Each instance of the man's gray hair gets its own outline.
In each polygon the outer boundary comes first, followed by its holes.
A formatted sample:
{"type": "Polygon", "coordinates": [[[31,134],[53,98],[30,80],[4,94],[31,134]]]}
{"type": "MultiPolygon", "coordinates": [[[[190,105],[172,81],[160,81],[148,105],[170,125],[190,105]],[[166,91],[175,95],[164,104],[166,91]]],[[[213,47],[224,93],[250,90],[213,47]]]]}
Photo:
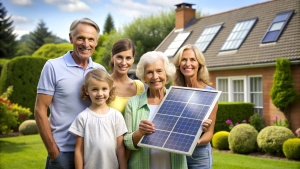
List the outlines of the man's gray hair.
{"type": "Polygon", "coordinates": [[[100,29],[98,25],[95,22],[88,18],[81,18],[83,19],[78,19],[72,22],[71,26],[70,27],[70,32],[72,37],[74,36],[76,29],[75,29],[77,25],[81,23],[81,24],[85,24],[93,26],[96,30],[97,34],[97,40],[98,38],[100,33],[100,29]]]}
{"type": "Polygon", "coordinates": [[[147,64],[151,64],[160,59],[163,60],[164,64],[164,68],[167,76],[167,83],[172,79],[174,75],[176,70],[174,64],[169,62],[169,60],[167,56],[163,53],[158,51],[151,51],[142,55],[137,65],[136,76],[140,78],[143,82],[145,82],[144,71],[145,71],[145,67],[147,64]]]}

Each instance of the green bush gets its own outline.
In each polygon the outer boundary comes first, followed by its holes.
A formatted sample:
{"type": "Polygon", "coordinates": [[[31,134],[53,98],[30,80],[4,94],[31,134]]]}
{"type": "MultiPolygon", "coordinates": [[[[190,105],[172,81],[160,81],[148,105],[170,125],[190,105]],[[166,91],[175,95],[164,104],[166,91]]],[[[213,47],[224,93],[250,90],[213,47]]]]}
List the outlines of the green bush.
{"type": "Polygon", "coordinates": [[[262,130],[264,128],[265,120],[261,117],[260,116],[258,113],[254,113],[253,117],[252,115],[250,121],[250,125],[252,125],[258,132],[262,130]]]}
{"type": "Polygon", "coordinates": [[[227,123],[226,122],[227,120],[231,120],[233,122],[241,122],[244,120],[250,119],[248,118],[253,115],[253,110],[254,104],[252,103],[231,102],[219,102],[218,105],[218,109],[216,118],[216,122],[214,130],[214,132],[223,131],[230,131],[227,123]]]}
{"type": "MultiPolygon", "coordinates": [[[[0,84],[0,93],[2,93],[10,86],[14,86],[14,91],[9,98],[12,103],[18,103],[20,106],[28,108],[32,111],[34,110],[37,87],[41,71],[47,59],[42,57],[23,56],[21,57],[16,57],[9,62],[5,65],[1,75],[0,84]]],[[[30,118],[34,118],[32,114],[30,118]]]]}
{"type": "Polygon", "coordinates": [[[220,131],[218,132],[213,135],[212,142],[213,147],[214,147],[220,150],[227,150],[229,149],[229,145],[228,140],[229,132],[227,131],[220,131]]]}
{"type": "Polygon", "coordinates": [[[283,143],[287,140],[291,138],[295,138],[294,134],[293,133],[290,129],[280,126],[268,126],[261,130],[257,137],[257,141],[259,148],[263,150],[264,152],[275,155],[282,156],[284,155],[282,149],[283,143]]]}
{"type": "Polygon", "coordinates": [[[284,142],[283,147],[283,152],[286,157],[290,159],[294,159],[299,160],[300,158],[300,138],[291,138],[293,139],[289,139],[284,142]]]}
{"type": "Polygon", "coordinates": [[[283,111],[288,107],[289,104],[293,103],[296,99],[297,95],[297,91],[294,88],[294,83],[292,73],[291,74],[290,62],[288,59],[282,58],[277,58],[276,63],[276,68],[273,79],[273,86],[271,89],[270,94],[273,104],[283,112],[285,113],[287,111],[283,111]]]}
{"type": "Polygon", "coordinates": [[[252,126],[249,124],[240,124],[233,127],[233,128],[230,132],[228,139],[229,145],[229,149],[233,151],[234,152],[242,154],[253,152],[257,150],[257,144],[256,140],[258,133],[256,129],[252,126]]]}
{"type": "Polygon", "coordinates": [[[9,59],[0,59],[0,76],[1,78],[1,73],[4,66],[4,65],[10,61],[9,59]]]}
{"type": "Polygon", "coordinates": [[[6,134],[10,132],[15,128],[22,122],[26,119],[32,114],[29,110],[28,108],[24,108],[20,106],[18,106],[18,104],[11,103],[9,99],[7,98],[12,94],[13,90],[13,87],[11,86],[1,95],[0,96],[0,131],[2,134],[6,134]]]}
{"type": "Polygon", "coordinates": [[[44,57],[49,59],[52,58],[56,58],[62,56],[68,52],[69,50],[73,50],[73,45],[69,43],[63,43],[59,44],[47,43],[49,44],[45,44],[42,46],[31,55],[35,57],[37,56],[40,57],[44,57]]]}
{"type": "Polygon", "coordinates": [[[27,120],[22,123],[21,124],[19,127],[19,131],[21,135],[27,135],[38,134],[38,130],[37,125],[35,120],[27,120]]]}

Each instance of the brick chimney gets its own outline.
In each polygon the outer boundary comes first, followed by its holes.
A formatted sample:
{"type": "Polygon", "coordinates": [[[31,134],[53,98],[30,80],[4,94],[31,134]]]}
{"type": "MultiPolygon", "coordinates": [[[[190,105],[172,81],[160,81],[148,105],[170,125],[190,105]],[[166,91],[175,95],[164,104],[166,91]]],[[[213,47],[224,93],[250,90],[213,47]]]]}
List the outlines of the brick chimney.
{"type": "Polygon", "coordinates": [[[195,12],[196,10],[192,8],[192,4],[193,6],[194,4],[185,3],[181,3],[174,6],[177,6],[176,11],[175,28],[176,29],[183,29],[186,24],[193,18],[195,18],[195,12]]]}

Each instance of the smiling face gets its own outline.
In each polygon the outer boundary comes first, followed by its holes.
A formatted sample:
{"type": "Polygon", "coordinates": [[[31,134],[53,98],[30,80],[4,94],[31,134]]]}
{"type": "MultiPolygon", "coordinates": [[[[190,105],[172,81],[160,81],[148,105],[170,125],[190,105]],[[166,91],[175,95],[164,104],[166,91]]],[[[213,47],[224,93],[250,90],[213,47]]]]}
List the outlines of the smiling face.
{"type": "Polygon", "coordinates": [[[164,67],[164,63],[162,59],[159,59],[153,63],[149,64],[146,65],[144,71],[144,77],[145,81],[148,85],[150,90],[158,90],[163,89],[166,83],[167,77],[166,72],[164,67]]]}
{"type": "Polygon", "coordinates": [[[133,64],[134,60],[134,58],[132,50],[130,49],[131,50],[123,51],[118,53],[113,56],[112,55],[112,60],[114,64],[114,71],[115,71],[121,74],[127,74],[127,73],[131,68],[133,64]]]}
{"type": "Polygon", "coordinates": [[[200,68],[200,65],[196,58],[194,51],[192,49],[188,49],[188,50],[183,51],[180,63],[179,65],[181,73],[185,76],[184,77],[189,77],[197,78],[198,69],[200,68]]]}
{"type": "Polygon", "coordinates": [[[83,24],[79,23],[76,27],[74,31],[75,31],[73,36],[72,37],[70,33],[69,35],[70,41],[73,45],[73,50],[72,55],[75,61],[81,60],[85,60],[89,58],[94,52],[98,40],[97,33],[96,29],[92,26],[87,24],[83,24]]]}
{"type": "Polygon", "coordinates": [[[106,105],[106,101],[109,99],[109,95],[110,89],[109,84],[106,82],[97,80],[93,78],[90,78],[88,82],[88,85],[86,90],[85,88],[85,93],[90,97],[92,104],[91,106],[96,107],[97,107],[101,106],[106,105]]]}

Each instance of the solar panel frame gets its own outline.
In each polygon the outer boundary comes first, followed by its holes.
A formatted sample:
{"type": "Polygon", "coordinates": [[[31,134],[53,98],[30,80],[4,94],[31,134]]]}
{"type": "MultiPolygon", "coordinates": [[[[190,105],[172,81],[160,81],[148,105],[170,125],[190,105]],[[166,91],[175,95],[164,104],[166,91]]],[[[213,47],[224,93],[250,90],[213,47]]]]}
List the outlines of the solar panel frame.
{"type": "MultiPolygon", "coordinates": [[[[204,120],[208,119],[211,113],[221,94],[221,91],[213,90],[201,89],[185,87],[175,86],[171,86],[169,90],[164,98],[150,121],[156,124],[156,132],[149,135],[144,135],[141,139],[138,144],[139,147],[144,147],[173,153],[186,155],[191,156],[196,146],[196,144],[202,132],[202,124],[204,120]],[[214,93],[215,95],[209,104],[209,109],[207,110],[207,104],[208,99],[199,98],[201,103],[195,103],[195,100],[191,100],[195,93],[199,95],[198,91],[206,93],[214,93]],[[168,103],[173,102],[171,101],[177,102],[181,112],[180,117],[178,112],[174,112],[175,110],[158,113],[165,108],[169,106],[168,103]],[[206,113],[204,117],[201,113],[202,109],[201,109],[199,114],[190,114],[185,111],[186,107],[191,107],[190,109],[196,109],[192,107],[198,107],[197,108],[196,112],[201,108],[201,104],[206,113]],[[176,92],[182,90],[186,93],[184,97],[178,97],[174,96],[176,92]],[[188,128],[184,128],[186,123],[192,124],[193,129],[188,128]],[[172,129],[170,132],[170,126],[165,126],[162,124],[168,125],[170,124],[174,124],[172,129]],[[168,119],[168,123],[163,123],[167,121],[166,115],[167,116],[171,117],[168,119]],[[182,105],[179,104],[185,104],[185,106],[182,110],[182,105]],[[176,125],[174,123],[174,119],[175,121],[177,117],[176,125]],[[182,126],[179,127],[178,128],[177,124],[182,126]],[[192,95],[188,96],[189,92],[192,95]],[[171,92],[174,95],[170,95],[171,92]],[[181,142],[179,141],[181,137],[181,142]],[[167,102],[167,106],[165,104],[167,102]],[[166,137],[166,133],[168,136],[166,137]]],[[[192,110],[186,110],[189,111],[194,111],[192,110]]]]}

